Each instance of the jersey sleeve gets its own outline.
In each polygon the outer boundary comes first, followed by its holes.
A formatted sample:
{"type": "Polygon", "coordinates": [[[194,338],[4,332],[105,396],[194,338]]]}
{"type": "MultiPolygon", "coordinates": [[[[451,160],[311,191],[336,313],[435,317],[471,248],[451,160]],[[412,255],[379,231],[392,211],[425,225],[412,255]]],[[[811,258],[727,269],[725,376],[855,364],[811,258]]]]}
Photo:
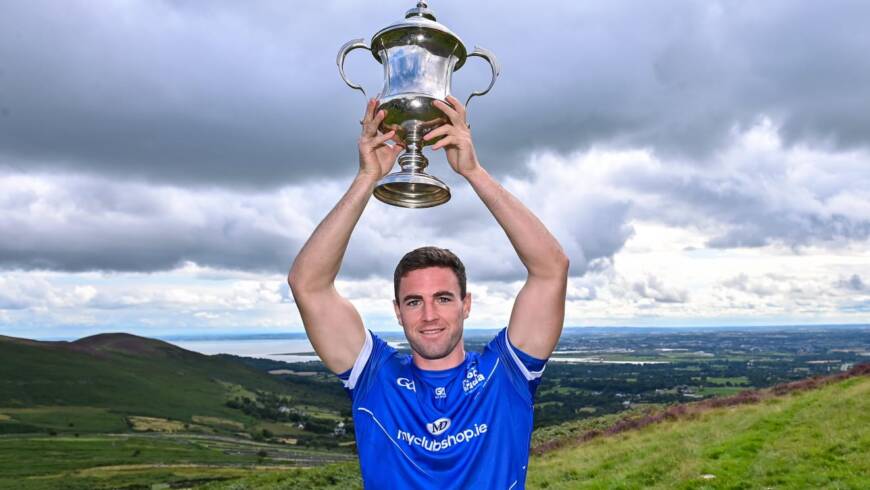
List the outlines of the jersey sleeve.
{"type": "Polygon", "coordinates": [[[548,359],[538,359],[522,351],[511,343],[507,334],[507,328],[503,328],[486,347],[498,353],[500,361],[505,365],[512,382],[523,395],[527,394],[531,402],[539,385],[548,359]]]}
{"type": "Polygon", "coordinates": [[[386,359],[396,352],[394,348],[390,347],[387,343],[367,329],[366,337],[362,348],[351,369],[337,375],[351,399],[355,401],[364,395],[371,385],[377,371],[386,359]]]}

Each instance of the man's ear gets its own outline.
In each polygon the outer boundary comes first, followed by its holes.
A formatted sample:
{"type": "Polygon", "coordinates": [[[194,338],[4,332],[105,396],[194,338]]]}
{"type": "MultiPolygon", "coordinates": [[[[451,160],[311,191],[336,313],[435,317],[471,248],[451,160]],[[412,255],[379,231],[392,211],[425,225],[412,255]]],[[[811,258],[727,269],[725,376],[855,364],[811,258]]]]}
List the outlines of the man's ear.
{"type": "Polygon", "coordinates": [[[399,306],[397,300],[393,300],[394,311],[399,325],[403,327],[399,306]]]}
{"type": "Polygon", "coordinates": [[[472,296],[470,292],[466,292],[465,298],[463,298],[463,314],[464,314],[463,318],[467,319],[469,315],[471,308],[472,300],[472,296]]]}

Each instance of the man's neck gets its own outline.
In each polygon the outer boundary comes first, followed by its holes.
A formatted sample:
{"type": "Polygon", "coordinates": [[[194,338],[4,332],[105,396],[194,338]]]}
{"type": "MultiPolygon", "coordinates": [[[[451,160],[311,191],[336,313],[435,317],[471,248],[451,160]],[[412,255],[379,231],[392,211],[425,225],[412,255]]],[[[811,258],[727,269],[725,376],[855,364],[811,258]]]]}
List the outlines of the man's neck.
{"type": "Polygon", "coordinates": [[[416,367],[422,370],[433,371],[438,371],[450,369],[461,365],[465,360],[464,342],[460,341],[452,352],[443,358],[435,359],[427,359],[412,351],[412,361],[416,367]]]}

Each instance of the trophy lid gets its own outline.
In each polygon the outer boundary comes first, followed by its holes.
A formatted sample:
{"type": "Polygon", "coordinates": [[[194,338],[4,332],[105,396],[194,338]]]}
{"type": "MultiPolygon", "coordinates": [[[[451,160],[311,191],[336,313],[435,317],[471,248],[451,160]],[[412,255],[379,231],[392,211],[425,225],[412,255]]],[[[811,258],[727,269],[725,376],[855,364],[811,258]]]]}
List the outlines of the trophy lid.
{"type": "Polygon", "coordinates": [[[444,25],[437,22],[433,11],[429,9],[426,1],[419,0],[416,7],[407,11],[404,19],[396,22],[380,30],[372,37],[371,48],[373,55],[377,61],[383,63],[379,53],[379,48],[386,47],[396,43],[408,44],[406,34],[417,33],[413,44],[426,45],[435,48],[439,51],[451,53],[457,57],[454,71],[459,69],[464,63],[467,56],[467,50],[459,37],[444,25]]]}

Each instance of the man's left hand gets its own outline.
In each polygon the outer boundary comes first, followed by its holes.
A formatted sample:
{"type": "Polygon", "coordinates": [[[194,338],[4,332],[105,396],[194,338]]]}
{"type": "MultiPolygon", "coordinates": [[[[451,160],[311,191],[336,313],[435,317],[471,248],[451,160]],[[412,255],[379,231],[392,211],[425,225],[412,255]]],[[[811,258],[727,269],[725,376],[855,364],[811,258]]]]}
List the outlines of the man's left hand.
{"type": "Polygon", "coordinates": [[[439,127],[426,134],[423,139],[428,141],[443,135],[443,138],[433,145],[431,149],[436,150],[444,148],[448,162],[455,171],[465,177],[475,170],[480,167],[475,151],[469,126],[466,121],[466,108],[459,100],[452,96],[447,96],[449,105],[439,100],[434,101],[433,105],[440,110],[449,118],[450,122],[439,127]]]}

